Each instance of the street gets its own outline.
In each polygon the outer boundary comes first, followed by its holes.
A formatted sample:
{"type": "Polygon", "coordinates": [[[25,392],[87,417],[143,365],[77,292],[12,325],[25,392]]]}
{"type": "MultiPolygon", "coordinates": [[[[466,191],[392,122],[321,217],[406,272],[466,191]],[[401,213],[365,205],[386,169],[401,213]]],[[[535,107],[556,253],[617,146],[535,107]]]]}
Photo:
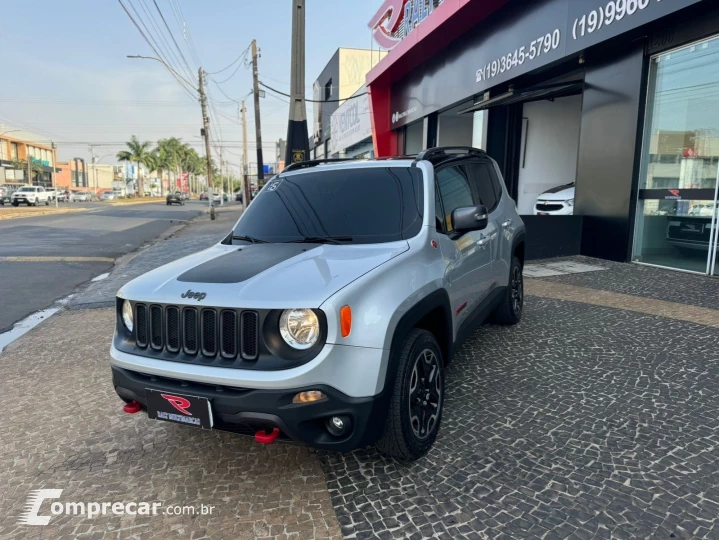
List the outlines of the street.
{"type": "MultiPolygon", "coordinates": [[[[117,259],[148,242],[199,215],[206,210],[206,204],[193,199],[184,206],[167,206],[163,203],[110,206],[102,203],[72,203],[69,208],[86,207],[84,212],[5,220],[0,220],[0,296],[4,309],[0,311],[0,333],[8,329],[17,321],[38,310],[46,308],[56,300],[71,294],[80,285],[110,270],[117,259]],[[62,258],[73,258],[69,262],[62,258]]],[[[0,207],[0,216],[13,207],[0,207]]]]}

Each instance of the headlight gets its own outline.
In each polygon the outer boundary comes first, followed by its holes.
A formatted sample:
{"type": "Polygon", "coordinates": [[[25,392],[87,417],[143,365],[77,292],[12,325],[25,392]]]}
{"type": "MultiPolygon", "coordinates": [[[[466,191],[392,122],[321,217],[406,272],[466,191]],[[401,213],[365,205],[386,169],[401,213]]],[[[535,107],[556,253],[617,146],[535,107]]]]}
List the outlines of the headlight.
{"type": "Polygon", "coordinates": [[[133,332],[133,326],[134,321],[133,316],[133,311],[131,303],[127,300],[124,300],[122,310],[122,319],[124,324],[128,331],[133,332]]]}
{"type": "Polygon", "coordinates": [[[574,205],[574,199],[570,199],[565,202],[570,206],[570,207],[574,205]]]}
{"type": "Polygon", "coordinates": [[[319,321],[316,314],[311,309],[290,309],[282,312],[279,324],[280,333],[284,341],[293,348],[301,350],[309,349],[319,340],[320,331],[319,321]]]}

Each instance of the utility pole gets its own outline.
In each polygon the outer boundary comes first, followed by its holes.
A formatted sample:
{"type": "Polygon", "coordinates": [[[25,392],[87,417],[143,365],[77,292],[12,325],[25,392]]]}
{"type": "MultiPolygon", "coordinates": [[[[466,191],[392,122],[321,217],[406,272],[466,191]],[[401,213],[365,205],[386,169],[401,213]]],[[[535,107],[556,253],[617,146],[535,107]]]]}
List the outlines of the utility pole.
{"type": "Polygon", "coordinates": [[[246,118],[246,110],[245,101],[243,101],[241,110],[242,116],[242,125],[243,147],[243,205],[246,209],[250,201],[251,193],[249,184],[248,169],[247,127],[246,118]]]}
{"type": "Polygon", "coordinates": [[[28,181],[29,185],[33,184],[32,179],[33,181],[32,174],[32,158],[30,152],[30,148],[29,144],[26,144],[27,155],[28,173],[28,181]]]}
{"type": "MultiPolygon", "coordinates": [[[[205,142],[205,146],[207,162],[207,180],[208,190],[212,185],[212,173],[211,158],[209,124],[209,120],[207,112],[207,104],[204,86],[204,73],[201,67],[199,69],[199,91],[201,103],[203,122],[203,134],[205,142]]],[[[210,199],[210,205],[213,203],[210,199]]]]}
{"type": "Polygon", "coordinates": [[[220,193],[221,193],[220,200],[220,206],[224,206],[224,192],[225,188],[224,183],[223,167],[224,165],[223,156],[222,141],[220,141],[220,188],[221,186],[220,193]]]}
{"type": "Polygon", "coordinates": [[[307,126],[306,105],[304,97],[305,83],[305,0],[293,0],[292,26],[291,73],[290,77],[291,85],[290,91],[291,97],[290,102],[285,161],[286,165],[307,160],[309,156],[309,144],[307,126]]]}
{"type": "Polygon", "coordinates": [[[52,168],[51,177],[52,185],[55,190],[55,204],[56,208],[59,206],[58,199],[57,187],[56,182],[56,160],[55,143],[51,141],[51,146],[52,150],[51,154],[52,160],[52,168]]]}
{"type": "Polygon", "coordinates": [[[96,195],[97,193],[97,177],[96,162],[96,158],[95,154],[94,147],[95,146],[91,145],[90,146],[92,161],[93,170],[94,184],[94,189],[96,195]]]}
{"type": "Polygon", "coordinates": [[[253,90],[254,95],[255,117],[256,139],[257,150],[258,184],[258,190],[264,179],[264,169],[262,145],[260,107],[260,96],[258,72],[258,57],[257,42],[253,38],[252,45],[253,90]]]}

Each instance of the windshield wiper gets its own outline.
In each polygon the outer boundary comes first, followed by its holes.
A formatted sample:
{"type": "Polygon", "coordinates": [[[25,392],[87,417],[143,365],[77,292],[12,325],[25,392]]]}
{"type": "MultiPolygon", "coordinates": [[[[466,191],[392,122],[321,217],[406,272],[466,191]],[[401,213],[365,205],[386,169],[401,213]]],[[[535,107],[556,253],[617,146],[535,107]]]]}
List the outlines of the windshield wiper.
{"type": "Polygon", "coordinates": [[[254,238],[250,236],[242,235],[233,235],[231,240],[238,240],[247,241],[253,243],[253,244],[258,243],[268,243],[267,241],[254,238]]]}
{"type": "Polygon", "coordinates": [[[343,242],[351,242],[353,238],[349,236],[323,237],[315,236],[308,236],[301,239],[288,242],[286,243],[309,243],[330,244],[343,245],[343,242]]]}

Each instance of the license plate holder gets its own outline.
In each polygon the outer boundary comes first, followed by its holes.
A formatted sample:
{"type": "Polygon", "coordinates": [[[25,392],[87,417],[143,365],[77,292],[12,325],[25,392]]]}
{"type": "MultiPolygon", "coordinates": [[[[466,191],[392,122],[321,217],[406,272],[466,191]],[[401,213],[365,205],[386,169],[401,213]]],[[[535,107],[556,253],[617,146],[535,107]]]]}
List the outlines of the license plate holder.
{"type": "Polygon", "coordinates": [[[148,418],[198,427],[209,430],[213,428],[214,421],[210,402],[207,398],[150,389],[146,389],[148,418]]]}

